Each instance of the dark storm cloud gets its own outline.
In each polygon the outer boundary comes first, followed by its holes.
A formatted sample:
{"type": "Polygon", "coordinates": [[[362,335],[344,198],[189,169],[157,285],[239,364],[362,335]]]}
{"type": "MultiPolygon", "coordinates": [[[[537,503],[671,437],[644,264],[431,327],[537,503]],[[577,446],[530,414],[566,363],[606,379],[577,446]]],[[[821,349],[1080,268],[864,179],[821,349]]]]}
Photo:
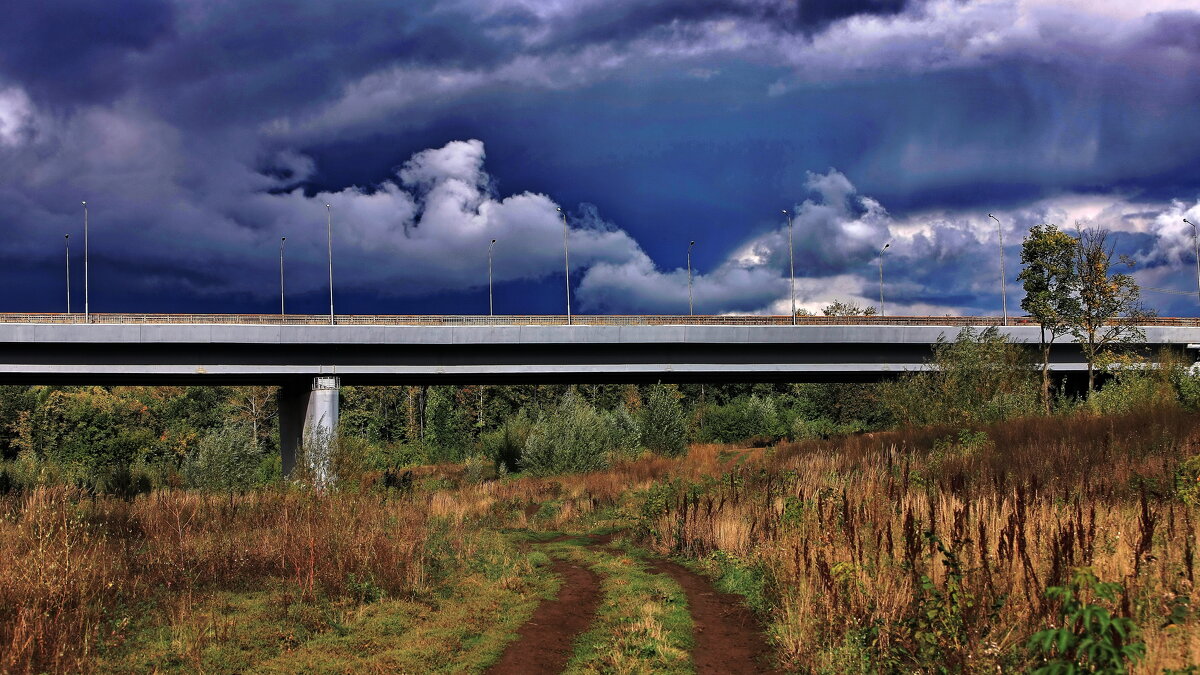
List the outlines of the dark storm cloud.
{"type": "Polygon", "coordinates": [[[22,82],[37,99],[58,103],[71,102],[104,102],[117,98],[137,77],[137,59],[159,42],[170,38],[174,30],[175,10],[172,5],[154,0],[115,0],[100,2],[85,0],[16,0],[5,5],[0,22],[0,77],[22,82]]]}
{"type": "Polygon", "coordinates": [[[1124,231],[1149,280],[1168,285],[1169,271],[1189,262],[1186,235],[1170,223],[1193,208],[1200,186],[1200,127],[1194,123],[1200,88],[1200,13],[1159,0],[1142,12],[1114,2],[1060,4],[1042,0],[863,0],[808,2],[745,0],[528,2],[516,0],[212,3],[175,2],[36,3],[19,0],[0,23],[0,219],[9,237],[0,259],[58,261],[62,232],[77,232],[81,199],[93,203],[95,260],[115,272],[108,292],[150,295],[153,288],[205,307],[215,297],[252,303],[271,294],[278,236],[288,235],[297,292],[319,296],[323,202],[334,202],[338,221],[338,269],[344,292],[379,298],[441,293],[452,303],[481,288],[486,241],[497,235],[500,282],[531,285],[560,273],[558,205],[572,215],[573,277],[582,307],[594,311],[682,311],[688,297],[683,245],[699,238],[694,284],[698,312],[786,310],[788,257],[780,207],[793,205],[799,300],[810,309],[837,298],[874,302],[877,247],[889,239],[889,297],[907,311],[991,311],[998,293],[995,229],[986,212],[1002,215],[1011,270],[1022,231],[1036,222],[1089,218],[1124,231]],[[1068,198],[1082,194],[1107,199],[1111,209],[1073,207],[1068,198]]]}
{"type": "MultiPolygon", "coordinates": [[[[615,44],[625,43],[658,31],[686,31],[690,25],[710,21],[728,20],[760,23],[791,33],[813,32],[836,20],[862,15],[893,15],[903,10],[908,0],[653,0],[629,2],[609,2],[584,6],[577,13],[557,18],[549,26],[551,38],[538,46],[551,49],[576,49],[594,43],[615,44]]],[[[528,22],[527,27],[537,26],[536,22],[528,22]]]]}

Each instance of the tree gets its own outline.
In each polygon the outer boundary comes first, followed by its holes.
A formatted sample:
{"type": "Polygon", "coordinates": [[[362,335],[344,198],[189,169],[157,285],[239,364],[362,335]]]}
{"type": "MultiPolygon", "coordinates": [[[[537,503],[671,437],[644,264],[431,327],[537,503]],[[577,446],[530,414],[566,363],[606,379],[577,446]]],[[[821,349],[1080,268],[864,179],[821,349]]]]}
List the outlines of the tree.
{"type": "Polygon", "coordinates": [[[535,475],[595,471],[607,466],[615,435],[603,417],[581,397],[575,388],[570,388],[555,407],[543,413],[528,434],[521,458],[521,468],[535,475]]]}
{"type": "Polygon", "coordinates": [[[455,389],[449,386],[436,386],[429,388],[425,414],[426,423],[424,440],[430,451],[432,461],[457,461],[462,458],[467,441],[466,425],[454,399],[455,389]]]}
{"type": "Polygon", "coordinates": [[[678,399],[678,388],[669,385],[657,384],[649,387],[648,392],[642,411],[642,441],[647,448],[657,453],[669,456],[683,455],[687,449],[687,422],[678,399]]]}
{"type": "MultiPolygon", "coordinates": [[[[1099,229],[1078,230],[1077,244],[1074,253],[1074,267],[1078,276],[1078,308],[1070,323],[1071,332],[1079,344],[1087,363],[1089,393],[1095,390],[1095,366],[1100,356],[1112,346],[1144,339],[1144,333],[1138,325],[1138,320],[1150,314],[1141,307],[1139,286],[1130,274],[1113,273],[1113,247],[1107,240],[1107,231],[1099,229]]],[[[1131,267],[1133,262],[1123,258],[1120,262],[1131,267]]]]}
{"type": "Polygon", "coordinates": [[[1079,278],[1074,262],[1079,241],[1050,223],[1033,226],[1022,244],[1021,259],[1024,269],[1018,277],[1023,283],[1025,295],[1020,307],[1038,321],[1040,328],[1042,398],[1045,414],[1051,413],[1051,386],[1049,370],[1051,346],[1055,339],[1070,332],[1074,318],[1079,315],[1080,303],[1077,294],[1079,278]]]}
{"type": "Polygon", "coordinates": [[[854,301],[842,301],[838,300],[833,302],[822,309],[822,315],[829,317],[870,316],[875,315],[877,311],[875,307],[869,305],[864,308],[860,306],[854,301]]]}

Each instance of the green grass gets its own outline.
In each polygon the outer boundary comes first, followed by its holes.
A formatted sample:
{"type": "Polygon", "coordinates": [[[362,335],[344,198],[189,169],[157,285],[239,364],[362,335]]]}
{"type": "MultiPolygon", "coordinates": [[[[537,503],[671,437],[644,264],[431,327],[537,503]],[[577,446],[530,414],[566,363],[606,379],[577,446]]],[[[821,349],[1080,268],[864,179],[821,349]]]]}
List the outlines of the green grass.
{"type": "Polygon", "coordinates": [[[649,572],[643,561],[620,550],[581,547],[573,541],[548,544],[545,550],[552,555],[583,564],[602,577],[602,598],[593,626],[577,640],[574,653],[566,668],[566,673],[608,673],[613,672],[694,673],[690,652],[693,642],[693,625],[683,590],[670,577],[649,572]]]}
{"type": "Polygon", "coordinates": [[[111,648],[97,664],[97,670],[108,672],[304,673],[389,672],[453,673],[480,672],[495,661],[542,600],[555,597],[560,581],[548,571],[549,558],[539,550],[521,551],[510,538],[495,534],[481,537],[479,547],[472,559],[434,591],[411,597],[386,597],[364,604],[348,598],[334,603],[324,599],[303,601],[288,592],[286,582],[272,581],[261,584],[262,588],[238,592],[221,591],[189,599],[162,599],[121,645],[111,648]]]}

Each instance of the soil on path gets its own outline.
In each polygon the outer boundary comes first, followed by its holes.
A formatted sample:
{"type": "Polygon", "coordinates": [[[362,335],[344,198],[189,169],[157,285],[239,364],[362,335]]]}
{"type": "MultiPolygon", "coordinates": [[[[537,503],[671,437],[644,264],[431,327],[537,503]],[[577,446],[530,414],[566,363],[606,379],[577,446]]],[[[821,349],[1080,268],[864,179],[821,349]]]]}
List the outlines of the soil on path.
{"type": "Polygon", "coordinates": [[[562,579],[562,585],[555,599],[542,602],[529,620],[519,629],[517,639],[510,643],[496,663],[485,672],[494,675],[527,675],[560,673],[571,656],[574,639],[592,624],[600,599],[600,582],[596,574],[581,566],[556,559],[551,566],[551,571],[562,579]]]}
{"type": "Polygon", "coordinates": [[[694,624],[695,646],[692,653],[696,670],[698,674],[716,673],[736,675],[774,673],[780,672],[770,667],[772,653],[757,617],[744,605],[740,596],[717,591],[707,579],[676,563],[664,560],[653,560],[649,563],[654,569],[670,576],[682,587],[686,595],[694,624]]]}

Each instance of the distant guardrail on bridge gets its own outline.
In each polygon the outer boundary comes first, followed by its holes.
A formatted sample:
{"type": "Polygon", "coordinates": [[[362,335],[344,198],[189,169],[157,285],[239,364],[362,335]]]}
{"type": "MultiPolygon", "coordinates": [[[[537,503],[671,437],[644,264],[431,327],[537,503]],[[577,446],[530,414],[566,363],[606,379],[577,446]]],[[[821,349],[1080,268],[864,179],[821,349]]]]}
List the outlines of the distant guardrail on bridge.
{"type": "MultiPolygon", "coordinates": [[[[0,323],[59,324],[211,324],[234,325],[329,325],[330,315],[296,314],[166,314],[144,313],[92,313],[88,319],[81,313],[0,313],[0,323]]],[[[523,325],[552,326],[568,324],[568,316],[562,315],[335,315],[335,325],[457,326],[502,326],[523,325]]],[[[571,325],[594,326],[669,325],[770,326],[793,326],[792,316],[784,315],[573,315],[570,319],[571,325]]],[[[1036,321],[1028,317],[1009,317],[1006,325],[1001,317],[941,316],[797,316],[795,325],[969,326],[1037,326],[1036,321]]],[[[1200,317],[1152,317],[1137,319],[1140,326],[1200,327],[1200,317]]]]}

